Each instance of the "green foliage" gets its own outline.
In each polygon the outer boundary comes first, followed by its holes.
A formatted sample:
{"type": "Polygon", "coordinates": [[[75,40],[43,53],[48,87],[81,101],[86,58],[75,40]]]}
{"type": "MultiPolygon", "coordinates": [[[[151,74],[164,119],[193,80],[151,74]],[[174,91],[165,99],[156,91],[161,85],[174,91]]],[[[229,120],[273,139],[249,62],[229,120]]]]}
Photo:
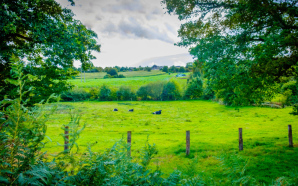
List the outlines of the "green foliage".
{"type": "Polygon", "coordinates": [[[116,77],[119,78],[124,78],[126,77],[122,74],[120,74],[116,77]]]}
{"type": "Polygon", "coordinates": [[[169,70],[168,66],[164,66],[162,69],[163,72],[168,73],[169,71],[169,70]]]}
{"type": "Polygon", "coordinates": [[[148,67],[148,66],[144,68],[144,71],[152,72],[150,71],[152,70],[151,67],[148,67]]]}
{"type": "Polygon", "coordinates": [[[138,97],[139,97],[143,100],[148,100],[149,93],[148,88],[147,86],[141,86],[137,91],[136,93],[138,97]]]}
{"type": "MultiPolygon", "coordinates": [[[[14,183],[20,173],[29,169],[31,165],[39,161],[42,156],[40,151],[44,145],[45,134],[47,128],[46,123],[50,116],[55,110],[55,106],[49,111],[45,111],[45,104],[40,103],[35,104],[35,107],[27,108],[28,99],[24,100],[24,97],[32,92],[32,88],[25,89],[25,83],[32,78],[30,75],[24,75],[22,71],[22,64],[18,63],[13,65],[11,71],[12,75],[16,80],[14,78],[6,81],[12,83],[19,88],[17,88],[18,97],[14,99],[5,99],[0,102],[0,105],[3,110],[0,113],[0,141],[0,183],[14,183]]],[[[55,99],[57,98],[53,95],[48,99],[55,99]]],[[[48,101],[44,103],[48,104],[48,101]]]]}
{"type": "Polygon", "coordinates": [[[281,87],[281,91],[282,93],[286,98],[285,104],[290,105],[292,105],[298,103],[298,85],[297,81],[290,81],[286,83],[281,87]]]}
{"type": "Polygon", "coordinates": [[[113,77],[109,74],[106,75],[102,78],[106,79],[111,78],[113,77]]]}
{"type": "Polygon", "coordinates": [[[298,18],[296,12],[298,3],[290,1],[257,1],[253,0],[243,1],[217,0],[213,1],[197,0],[181,1],[183,0],[163,0],[162,2],[167,5],[168,13],[176,13],[180,20],[185,20],[178,31],[181,41],[176,45],[181,46],[190,46],[190,52],[196,59],[196,67],[203,69],[204,75],[210,82],[211,88],[215,91],[218,98],[223,98],[226,104],[239,105],[248,105],[252,103],[260,103],[266,100],[271,100],[274,95],[278,92],[276,83],[281,82],[281,77],[297,76],[297,42],[292,42],[297,40],[298,36],[298,18]]]}
{"type": "Polygon", "coordinates": [[[131,101],[136,99],[136,95],[135,94],[131,89],[131,88],[125,86],[121,86],[117,92],[116,92],[118,100],[124,100],[122,101],[130,100],[131,100],[131,101]]]}
{"type": "Polygon", "coordinates": [[[75,88],[75,89],[64,92],[61,95],[61,97],[63,101],[81,101],[86,100],[90,98],[91,98],[91,94],[87,92],[85,91],[87,90],[81,89],[75,88]]]}
{"type": "Polygon", "coordinates": [[[139,97],[143,100],[150,100],[148,99],[155,100],[162,100],[162,96],[161,98],[162,93],[165,83],[166,82],[158,81],[157,82],[153,82],[146,85],[142,86],[138,89],[137,93],[136,93],[138,97],[139,97]]]}
{"type": "Polygon", "coordinates": [[[100,90],[99,93],[99,100],[102,101],[110,101],[112,100],[111,95],[112,97],[111,90],[107,85],[102,85],[99,90],[100,90]]]}
{"type": "MultiPolygon", "coordinates": [[[[0,5],[1,19],[0,31],[0,87],[13,98],[17,89],[17,87],[5,83],[4,80],[8,78],[12,79],[10,72],[11,68],[10,63],[12,58],[21,59],[27,62],[24,69],[24,74],[30,74],[34,75],[38,78],[25,85],[34,87],[33,93],[35,96],[31,98],[28,104],[32,104],[47,99],[53,92],[58,94],[71,88],[71,86],[65,81],[78,73],[72,69],[74,60],[79,60],[82,64],[83,69],[86,70],[92,66],[91,60],[95,58],[90,51],[100,51],[100,46],[96,42],[97,34],[91,30],[86,28],[80,21],[73,19],[74,15],[70,9],[64,8],[54,0],[35,0],[27,1],[23,0],[17,1],[3,0],[0,5]]],[[[0,94],[0,99],[4,99],[4,94],[0,94]]],[[[71,4],[74,5],[74,1],[70,0],[71,4]]]]}
{"type": "Polygon", "coordinates": [[[196,79],[191,79],[193,80],[189,83],[185,92],[185,97],[189,99],[197,99],[201,97],[203,93],[203,83],[201,79],[199,78],[194,78],[196,79]]]}
{"type": "Polygon", "coordinates": [[[117,76],[118,74],[118,70],[116,68],[112,68],[108,70],[107,73],[108,74],[111,76],[117,76]]]}
{"type": "Polygon", "coordinates": [[[162,100],[176,100],[181,98],[180,88],[179,84],[175,81],[170,81],[166,83],[163,88],[162,95],[161,93],[162,100]]]}
{"type": "Polygon", "coordinates": [[[90,94],[90,99],[98,99],[99,97],[99,89],[97,88],[93,88],[95,87],[91,88],[89,92],[90,94]]]}

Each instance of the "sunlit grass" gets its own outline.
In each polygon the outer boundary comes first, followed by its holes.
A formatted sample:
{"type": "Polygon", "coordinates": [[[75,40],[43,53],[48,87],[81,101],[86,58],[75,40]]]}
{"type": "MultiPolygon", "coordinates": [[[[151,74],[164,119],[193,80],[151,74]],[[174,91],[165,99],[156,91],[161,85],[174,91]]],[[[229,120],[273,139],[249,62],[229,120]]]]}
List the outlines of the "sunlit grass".
{"type": "Polygon", "coordinates": [[[211,101],[178,101],[166,102],[150,101],[146,102],[140,101],[136,102],[92,102],[58,103],[59,107],[56,113],[52,118],[48,125],[47,135],[52,139],[53,143],[48,143],[45,150],[51,153],[58,153],[64,148],[56,145],[58,141],[62,145],[63,139],[58,134],[64,132],[60,129],[63,124],[69,123],[69,117],[67,113],[69,108],[76,109],[82,116],[82,124],[87,122],[87,127],[83,132],[79,141],[80,149],[85,150],[88,144],[93,144],[92,149],[97,152],[104,152],[107,148],[111,148],[113,144],[123,138],[125,141],[127,132],[132,130],[132,156],[135,157],[139,155],[140,150],[144,145],[149,134],[149,142],[156,144],[159,152],[151,165],[152,167],[159,166],[164,172],[169,173],[176,169],[188,171],[195,168],[195,172],[205,175],[212,174],[219,178],[222,170],[220,158],[225,155],[236,154],[251,160],[247,168],[250,174],[262,181],[268,183],[292,169],[298,164],[294,159],[298,157],[298,152],[297,148],[292,149],[288,148],[288,125],[292,125],[293,130],[294,144],[298,142],[297,118],[289,114],[292,108],[278,109],[255,107],[241,107],[239,112],[232,107],[227,107],[211,101]],[[191,139],[191,155],[185,158],[185,131],[190,129],[191,139]],[[243,128],[244,152],[238,152],[238,128],[243,128]],[[162,110],[162,115],[154,115],[151,113],[158,110],[162,110]],[[113,108],[118,108],[119,112],[113,112],[113,108]],[[134,109],[134,112],[128,112],[129,109],[134,109]]]}
{"type": "Polygon", "coordinates": [[[79,88],[83,88],[88,89],[94,87],[99,87],[104,84],[108,85],[109,87],[118,88],[121,86],[129,86],[131,89],[136,91],[138,88],[149,83],[157,81],[167,81],[172,78],[175,78],[181,84],[182,88],[185,88],[187,80],[186,78],[177,78],[174,76],[178,73],[173,73],[171,74],[162,72],[158,70],[155,70],[150,72],[144,71],[138,71],[126,72],[122,73],[127,77],[125,78],[119,78],[103,79],[103,76],[107,74],[102,72],[100,73],[86,73],[86,79],[85,81],[80,79],[72,79],[68,81],[72,83],[72,84],[79,88]]]}

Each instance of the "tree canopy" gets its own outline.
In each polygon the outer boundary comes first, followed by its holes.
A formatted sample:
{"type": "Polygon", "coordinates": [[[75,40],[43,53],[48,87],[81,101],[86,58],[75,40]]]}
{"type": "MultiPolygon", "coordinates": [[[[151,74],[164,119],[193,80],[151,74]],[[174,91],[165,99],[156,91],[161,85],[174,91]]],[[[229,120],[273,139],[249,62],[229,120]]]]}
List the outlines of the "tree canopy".
{"type": "Polygon", "coordinates": [[[275,93],[276,83],[281,82],[283,78],[292,76],[297,77],[298,41],[298,1],[270,0],[261,0],[257,1],[253,0],[190,0],[186,1],[180,0],[165,0],[161,1],[166,5],[168,13],[174,13],[178,15],[180,20],[187,20],[181,26],[178,32],[181,40],[177,45],[190,47],[190,53],[197,58],[195,66],[203,67],[205,77],[209,80],[212,87],[217,93],[218,97],[224,98],[227,104],[238,105],[253,103],[257,103],[272,97],[275,93]]]}
{"type": "MultiPolygon", "coordinates": [[[[13,56],[18,59],[24,61],[24,66],[27,66],[27,72],[34,72],[39,78],[47,79],[48,81],[43,88],[55,89],[56,85],[64,88],[69,86],[65,80],[76,74],[71,68],[75,60],[79,60],[82,64],[83,69],[87,69],[92,65],[91,60],[96,58],[90,52],[95,51],[100,52],[100,45],[98,45],[96,40],[97,36],[95,32],[87,28],[79,21],[73,18],[74,15],[70,9],[64,8],[54,0],[3,0],[0,4],[0,77],[0,86],[4,88],[5,92],[11,91],[13,88],[7,85],[4,80],[10,76],[10,61],[13,56]]],[[[73,0],[68,1],[74,6],[73,0]]]]}

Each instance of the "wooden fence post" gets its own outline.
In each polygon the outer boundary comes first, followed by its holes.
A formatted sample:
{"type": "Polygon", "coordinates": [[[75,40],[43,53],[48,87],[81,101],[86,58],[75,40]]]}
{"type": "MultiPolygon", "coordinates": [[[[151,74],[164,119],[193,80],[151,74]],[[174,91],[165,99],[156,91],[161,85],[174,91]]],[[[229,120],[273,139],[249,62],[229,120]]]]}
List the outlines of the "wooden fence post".
{"type": "Polygon", "coordinates": [[[289,147],[293,147],[293,143],[292,134],[292,129],[291,125],[288,125],[288,131],[289,143],[289,147]]]}
{"type": "Polygon", "coordinates": [[[68,146],[69,142],[69,126],[65,126],[64,137],[64,142],[65,140],[64,145],[64,151],[68,150],[69,148],[69,144],[68,146]]]}
{"type": "Polygon", "coordinates": [[[242,151],[243,149],[243,143],[242,132],[242,128],[239,128],[239,151],[242,151]]]}
{"type": "Polygon", "coordinates": [[[127,141],[128,147],[127,156],[130,157],[131,155],[131,131],[128,131],[127,134],[127,141]]]}
{"type": "Polygon", "coordinates": [[[186,155],[187,157],[190,153],[190,131],[186,131],[186,155]]]}

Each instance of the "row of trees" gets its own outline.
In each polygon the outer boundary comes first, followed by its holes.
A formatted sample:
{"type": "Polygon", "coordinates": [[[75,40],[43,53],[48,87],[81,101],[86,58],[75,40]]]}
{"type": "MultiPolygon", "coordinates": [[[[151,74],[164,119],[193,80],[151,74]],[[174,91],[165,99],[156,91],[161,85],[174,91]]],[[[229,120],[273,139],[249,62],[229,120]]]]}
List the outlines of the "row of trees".
{"type": "Polygon", "coordinates": [[[130,87],[122,86],[118,89],[110,87],[106,85],[102,85],[101,87],[93,88],[88,92],[83,89],[76,89],[64,92],[60,97],[65,101],[80,101],[90,99],[104,101],[110,101],[131,100],[157,100],[164,101],[169,100],[192,99],[214,99],[214,92],[213,92],[207,88],[203,88],[203,84],[202,80],[198,77],[191,79],[188,84],[185,90],[181,88],[180,84],[173,80],[167,82],[163,81],[153,82],[146,85],[141,86],[137,91],[133,91],[130,87]]]}
{"type": "MultiPolygon", "coordinates": [[[[112,69],[118,70],[117,71],[117,72],[136,71],[150,71],[158,66],[154,65],[151,67],[140,67],[142,66],[136,67],[118,67],[120,66],[108,67],[103,68],[101,67],[90,67],[90,69],[86,70],[87,73],[100,72],[108,72],[112,69]]],[[[174,66],[167,67],[169,66],[165,66],[162,68],[160,70],[167,73],[170,72],[170,73],[174,73],[183,72],[181,73],[187,72],[191,72],[193,68],[192,67],[192,63],[188,63],[185,67],[183,66],[178,67],[173,65],[174,66]]],[[[82,68],[79,68],[73,67],[73,69],[79,71],[79,72],[83,71],[82,68]]]]}

